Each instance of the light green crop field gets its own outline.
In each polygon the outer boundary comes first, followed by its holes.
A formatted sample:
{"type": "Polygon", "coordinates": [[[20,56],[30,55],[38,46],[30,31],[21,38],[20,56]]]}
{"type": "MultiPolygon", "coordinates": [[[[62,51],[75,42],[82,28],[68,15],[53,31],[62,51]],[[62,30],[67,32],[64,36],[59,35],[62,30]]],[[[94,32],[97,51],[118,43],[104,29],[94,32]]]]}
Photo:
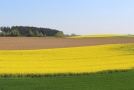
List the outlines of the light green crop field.
{"type": "Polygon", "coordinates": [[[128,72],[123,72],[99,74],[100,73],[94,74],[83,75],[73,76],[65,76],[47,77],[29,78],[24,77],[18,78],[0,78],[0,90],[134,90],[134,71],[126,71],[128,72]]]}

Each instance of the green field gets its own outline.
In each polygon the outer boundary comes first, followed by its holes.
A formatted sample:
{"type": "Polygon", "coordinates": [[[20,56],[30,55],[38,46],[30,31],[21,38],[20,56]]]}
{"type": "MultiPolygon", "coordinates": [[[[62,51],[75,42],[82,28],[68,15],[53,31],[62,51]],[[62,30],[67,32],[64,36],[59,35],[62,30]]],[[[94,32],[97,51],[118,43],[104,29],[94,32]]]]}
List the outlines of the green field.
{"type": "Polygon", "coordinates": [[[32,78],[28,78],[24,77],[18,78],[0,78],[0,90],[134,90],[134,71],[126,71],[128,72],[123,72],[105,73],[100,73],[84,75],[70,76],[56,76],[50,77],[32,78]]]}

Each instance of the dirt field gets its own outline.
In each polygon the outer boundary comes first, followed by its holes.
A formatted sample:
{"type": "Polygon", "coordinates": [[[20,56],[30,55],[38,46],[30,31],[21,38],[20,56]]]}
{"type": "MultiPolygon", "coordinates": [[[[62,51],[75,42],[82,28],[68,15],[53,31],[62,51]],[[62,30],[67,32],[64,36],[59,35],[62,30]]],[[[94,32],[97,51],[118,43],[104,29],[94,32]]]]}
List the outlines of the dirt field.
{"type": "Polygon", "coordinates": [[[0,50],[20,50],[35,49],[40,49],[55,48],[69,47],[82,46],[97,45],[108,44],[123,43],[134,43],[134,38],[89,38],[81,39],[83,38],[79,39],[67,38],[46,38],[30,37],[0,37],[0,50]]]}

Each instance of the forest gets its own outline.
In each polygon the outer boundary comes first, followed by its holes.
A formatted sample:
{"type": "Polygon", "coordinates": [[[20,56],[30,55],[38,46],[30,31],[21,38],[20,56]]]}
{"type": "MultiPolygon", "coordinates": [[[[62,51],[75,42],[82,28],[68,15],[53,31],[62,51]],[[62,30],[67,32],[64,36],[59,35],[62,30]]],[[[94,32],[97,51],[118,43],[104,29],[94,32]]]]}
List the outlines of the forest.
{"type": "Polygon", "coordinates": [[[26,26],[16,26],[8,27],[2,26],[4,27],[0,27],[0,36],[15,36],[13,37],[18,36],[22,36],[33,37],[37,37],[50,36],[54,36],[59,32],[63,32],[55,29],[45,28],[40,27],[26,26]]]}

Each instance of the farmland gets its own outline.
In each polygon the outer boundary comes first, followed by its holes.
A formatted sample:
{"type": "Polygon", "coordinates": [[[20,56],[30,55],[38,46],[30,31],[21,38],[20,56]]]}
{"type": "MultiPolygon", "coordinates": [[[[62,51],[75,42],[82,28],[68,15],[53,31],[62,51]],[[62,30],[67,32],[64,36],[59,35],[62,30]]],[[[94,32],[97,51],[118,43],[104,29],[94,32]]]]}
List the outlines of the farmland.
{"type": "Polygon", "coordinates": [[[133,90],[134,88],[134,84],[133,86],[134,80],[134,71],[129,71],[127,72],[112,73],[106,74],[91,74],[87,75],[69,76],[61,76],[51,77],[33,78],[0,78],[0,90],[133,90]]]}
{"type": "Polygon", "coordinates": [[[109,44],[117,44],[132,43],[134,42],[134,38],[49,38],[45,37],[47,38],[29,37],[0,37],[0,42],[1,40],[0,46],[0,50],[27,50],[44,49],[61,48],[71,47],[88,46],[98,45],[109,44]]]}
{"type": "Polygon", "coordinates": [[[134,38],[82,38],[78,39],[66,38],[32,38],[20,37],[16,38],[12,37],[2,37],[0,47],[0,72],[1,76],[0,81],[0,90],[12,90],[19,89],[23,86],[25,90],[40,90],[44,89],[51,90],[60,90],[67,89],[76,90],[74,89],[82,90],[80,89],[89,90],[106,90],[113,86],[111,89],[117,90],[126,89],[133,89],[132,85],[133,81],[134,70],[133,72],[134,64],[134,59],[133,61],[134,55],[134,38]],[[32,75],[40,75],[32,78],[32,75]],[[109,72],[107,74],[107,70],[114,70],[109,72]],[[19,79],[17,75],[21,76],[19,79]],[[127,69],[133,69],[130,71],[127,69]],[[121,69],[124,72],[120,72],[121,69]],[[95,73],[97,72],[103,72],[101,73],[95,73]],[[81,85],[81,88],[77,87],[81,85]]]}
{"type": "Polygon", "coordinates": [[[22,50],[2,51],[1,49],[0,54],[0,61],[1,65],[0,68],[0,73],[13,74],[19,73],[23,74],[32,73],[42,74],[65,73],[75,73],[92,72],[96,72],[105,70],[124,69],[129,69],[133,68],[134,64],[133,62],[134,62],[133,58],[134,58],[133,54],[134,52],[130,50],[133,48],[134,44],[129,43],[131,44],[114,44],[104,45],[92,46],[88,46],[68,48],[49,49],[45,50],[46,49],[36,50],[22,50]]]}
{"type": "Polygon", "coordinates": [[[96,35],[92,34],[94,35],[89,35],[77,36],[73,36],[69,38],[134,38],[134,35],[126,34],[94,34],[96,35]]]}

